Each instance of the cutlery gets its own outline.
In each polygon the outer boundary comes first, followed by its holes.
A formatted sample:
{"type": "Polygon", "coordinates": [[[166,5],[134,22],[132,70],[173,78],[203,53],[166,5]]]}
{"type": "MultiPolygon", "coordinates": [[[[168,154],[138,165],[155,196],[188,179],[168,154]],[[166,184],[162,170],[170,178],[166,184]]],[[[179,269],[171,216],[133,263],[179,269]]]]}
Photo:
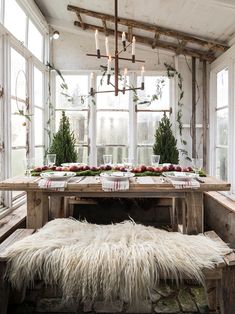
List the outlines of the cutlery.
{"type": "Polygon", "coordinates": [[[201,178],[196,177],[196,180],[201,183],[205,183],[205,180],[199,179],[201,178]]]}
{"type": "Polygon", "coordinates": [[[87,177],[84,176],[75,181],[75,183],[79,183],[87,177]]]}

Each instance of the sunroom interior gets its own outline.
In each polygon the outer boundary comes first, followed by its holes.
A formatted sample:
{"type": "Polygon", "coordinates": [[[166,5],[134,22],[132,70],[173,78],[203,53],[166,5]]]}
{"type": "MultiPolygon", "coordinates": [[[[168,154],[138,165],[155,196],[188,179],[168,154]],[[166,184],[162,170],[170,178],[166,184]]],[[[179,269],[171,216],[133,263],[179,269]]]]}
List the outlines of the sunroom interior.
{"type": "Polygon", "coordinates": [[[78,313],[82,312],[101,313],[235,313],[235,192],[235,144],[235,92],[235,2],[231,0],[148,0],[144,2],[139,0],[0,0],[0,313],[78,313]]]}

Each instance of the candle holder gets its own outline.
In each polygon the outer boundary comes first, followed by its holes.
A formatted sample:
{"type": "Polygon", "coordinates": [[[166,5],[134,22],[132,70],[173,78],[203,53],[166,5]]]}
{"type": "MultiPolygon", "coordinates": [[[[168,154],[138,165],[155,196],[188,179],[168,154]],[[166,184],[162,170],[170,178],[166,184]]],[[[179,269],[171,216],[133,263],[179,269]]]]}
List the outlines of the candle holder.
{"type": "MultiPolygon", "coordinates": [[[[137,60],[135,56],[135,48],[136,40],[134,35],[131,42],[127,46],[126,41],[126,36],[124,31],[121,36],[122,44],[122,50],[118,51],[118,35],[119,37],[118,28],[118,0],[115,0],[115,28],[114,32],[115,42],[115,49],[114,56],[108,56],[109,50],[108,43],[108,39],[106,36],[105,45],[106,51],[106,55],[101,55],[100,50],[98,34],[98,30],[95,31],[95,38],[97,54],[96,55],[92,54],[87,54],[87,56],[95,56],[100,59],[101,58],[108,58],[107,84],[115,87],[113,91],[108,90],[106,91],[95,91],[93,88],[91,91],[91,95],[98,94],[96,93],[114,92],[116,97],[120,91],[125,94],[126,91],[144,90],[144,82],[141,83],[141,87],[131,88],[126,88],[125,86],[121,89],[119,89],[119,60],[124,60],[129,61],[133,63],[140,62],[146,62],[142,60],[137,60]],[[124,58],[119,56],[122,52],[128,50],[126,49],[132,44],[131,58],[124,58]],[[114,84],[111,83],[111,76],[109,72],[110,66],[112,60],[114,60],[114,84]]],[[[142,66],[141,76],[143,80],[144,68],[142,66]]]]}

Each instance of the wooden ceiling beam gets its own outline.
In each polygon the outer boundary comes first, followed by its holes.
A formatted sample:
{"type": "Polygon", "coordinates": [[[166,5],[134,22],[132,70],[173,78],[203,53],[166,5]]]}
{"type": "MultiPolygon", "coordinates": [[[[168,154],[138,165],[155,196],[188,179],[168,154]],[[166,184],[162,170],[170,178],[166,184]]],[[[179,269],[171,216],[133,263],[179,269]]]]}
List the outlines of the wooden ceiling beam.
{"type": "MultiPolygon", "coordinates": [[[[203,51],[187,47],[183,47],[181,53],[189,56],[194,57],[211,62],[215,60],[215,56],[211,53],[207,53],[207,51],[203,51]]],[[[176,53],[178,46],[177,44],[164,41],[160,40],[159,39],[156,43],[156,47],[162,48],[176,53]]],[[[136,43],[137,42],[148,45],[148,46],[152,47],[153,39],[149,37],[140,36],[138,35],[134,35],[136,39],[136,43]]],[[[85,24],[86,29],[94,30],[95,32],[96,28],[99,32],[104,32],[104,31],[103,27],[98,26],[90,24],[85,24]]],[[[81,28],[82,28],[81,23],[75,20],[74,25],[81,28]]],[[[114,30],[110,29],[106,29],[110,35],[114,35],[114,30]]],[[[121,38],[122,33],[119,30],[118,34],[121,38]]]]}
{"type": "MultiPolygon", "coordinates": [[[[155,33],[157,32],[161,35],[163,35],[174,38],[178,40],[183,40],[208,48],[212,49],[215,51],[225,51],[230,47],[226,43],[214,41],[215,40],[208,40],[204,38],[200,38],[186,33],[170,29],[153,24],[138,21],[130,19],[122,18],[118,17],[118,23],[127,26],[131,26],[132,28],[136,28],[155,33]]],[[[115,23],[115,17],[112,15],[97,12],[81,8],[76,6],[68,5],[67,9],[76,13],[84,14],[88,16],[112,22],[115,23]]]]}
{"type": "Polygon", "coordinates": [[[154,36],[154,38],[152,44],[152,49],[155,49],[157,45],[157,41],[159,40],[160,35],[157,31],[154,36]]]}
{"type": "Polygon", "coordinates": [[[102,22],[104,30],[105,36],[108,36],[109,34],[107,29],[106,20],[102,20],[102,22]]]}
{"type": "Polygon", "coordinates": [[[83,21],[81,16],[79,12],[76,12],[76,14],[80,23],[81,23],[82,29],[85,30],[84,22],[83,21]]]}
{"type": "Polygon", "coordinates": [[[127,36],[128,42],[131,42],[132,40],[133,35],[132,32],[132,27],[130,26],[128,26],[128,32],[127,36]]]}
{"type": "Polygon", "coordinates": [[[179,43],[177,50],[176,51],[177,56],[178,55],[180,55],[185,47],[186,47],[187,43],[187,41],[183,40],[179,43]]]}

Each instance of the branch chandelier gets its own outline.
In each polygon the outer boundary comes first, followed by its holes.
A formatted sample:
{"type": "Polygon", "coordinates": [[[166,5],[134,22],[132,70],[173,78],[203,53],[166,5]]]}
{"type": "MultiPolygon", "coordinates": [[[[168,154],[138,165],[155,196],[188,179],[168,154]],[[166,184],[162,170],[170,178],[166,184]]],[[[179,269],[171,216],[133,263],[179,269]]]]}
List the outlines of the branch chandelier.
{"type": "Polygon", "coordinates": [[[126,91],[144,90],[144,68],[142,65],[141,74],[141,86],[136,88],[132,87],[126,88],[127,67],[124,69],[123,76],[123,87],[121,90],[119,87],[119,60],[123,60],[128,61],[133,63],[138,62],[143,63],[146,61],[140,60],[136,60],[135,55],[135,49],[136,41],[135,36],[132,37],[132,41],[128,45],[126,42],[126,35],[124,31],[122,34],[122,49],[118,52],[118,0],[115,0],[115,29],[114,33],[115,43],[115,49],[114,56],[110,56],[109,47],[108,37],[105,38],[106,55],[101,55],[100,51],[99,38],[99,34],[97,29],[95,32],[95,36],[96,54],[87,54],[87,56],[97,57],[98,59],[103,58],[108,59],[107,63],[107,67],[105,67],[107,70],[107,84],[113,86],[114,90],[99,91],[95,90],[94,77],[94,73],[91,73],[90,80],[90,95],[93,96],[98,93],[114,92],[116,97],[118,94],[121,91],[124,95],[126,91]],[[131,54],[132,54],[131,58],[127,58],[119,57],[121,53],[126,51],[126,49],[132,44],[131,54]],[[111,64],[114,59],[114,83],[111,82],[111,64]]]}

